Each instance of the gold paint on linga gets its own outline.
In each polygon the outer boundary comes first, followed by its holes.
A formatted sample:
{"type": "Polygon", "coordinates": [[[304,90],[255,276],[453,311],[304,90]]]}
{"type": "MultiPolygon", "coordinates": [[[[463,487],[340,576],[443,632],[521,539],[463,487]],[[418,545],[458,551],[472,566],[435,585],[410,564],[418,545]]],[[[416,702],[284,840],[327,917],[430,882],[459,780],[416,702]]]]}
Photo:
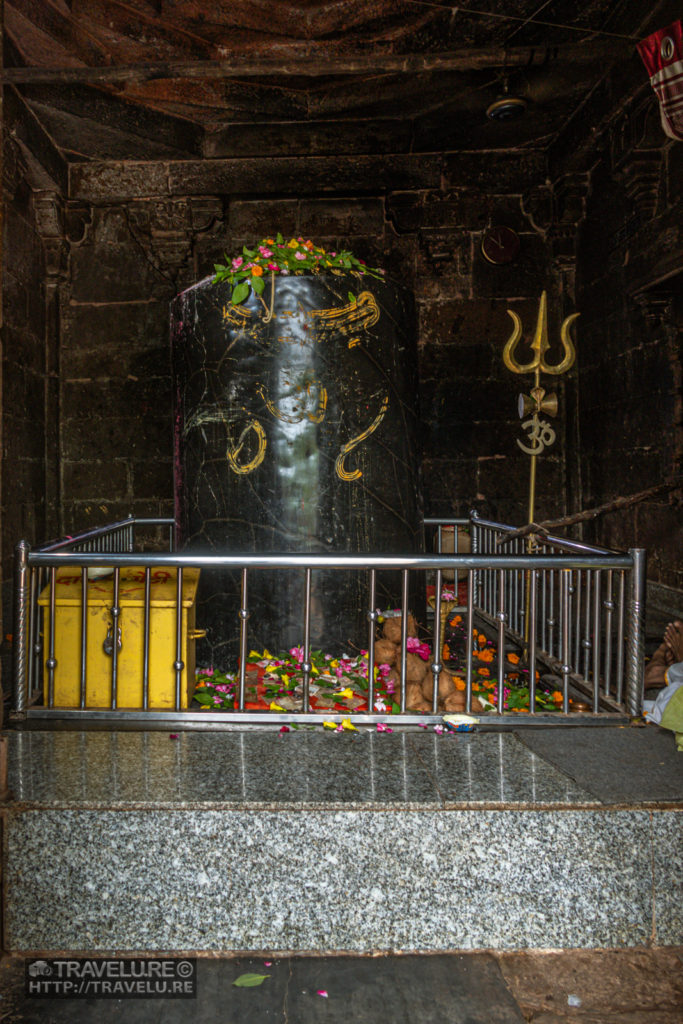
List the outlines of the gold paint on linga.
{"type": "Polygon", "coordinates": [[[388,394],[384,399],[379,412],[377,416],[369,427],[355,438],[344,444],[335,463],[335,470],[339,478],[346,481],[350,481],[358,479],[362,476],[362,472],[358,469],[350,472],[345,469],[343,464],[346,457],[349,453],[372,434],[380,424],[388,408],[389,400],[388,394]]]}

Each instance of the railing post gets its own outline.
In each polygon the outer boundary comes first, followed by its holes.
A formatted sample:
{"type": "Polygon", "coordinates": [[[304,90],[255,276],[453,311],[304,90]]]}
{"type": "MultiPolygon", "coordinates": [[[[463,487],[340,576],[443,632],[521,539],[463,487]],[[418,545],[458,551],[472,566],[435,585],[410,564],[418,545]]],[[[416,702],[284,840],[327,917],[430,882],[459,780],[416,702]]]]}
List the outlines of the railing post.
{"type": "Polygon", "coordinates": [[[628,618],[628,628],[625,691],[625,703],[627,712],[633,716],[640,715],[643,689],[644,655],[644,634],[646,591],[646,549],[634,548],[628,551],[633,560],[628,618]]]}
{"type": "Polygon", "coordinates": [[[14,570],[15,586],[15,605],[13,647],[13,670],[14,674],[13,685],[13,708],[14,716],[21,718],[25,717],[27,698],[27,676],[28,614],[29,576],[28,557],[31,546],[23,539],[15,548],[15,566],[14,570]]]}
{"type": "MultiPolygon", "coordinates": [[[[476,523],[476,510],[470,511],[470,544],[471,552],[474,556],[480,553],[480,528],[476,523]]],[[[471,577],[471,593],[468,593],[468,602],[477,607],[479,603],[480,577],[480,570],[475,570],[471,577]]],[[[468,590],[470,589],[468,582],[468,590]]]]}

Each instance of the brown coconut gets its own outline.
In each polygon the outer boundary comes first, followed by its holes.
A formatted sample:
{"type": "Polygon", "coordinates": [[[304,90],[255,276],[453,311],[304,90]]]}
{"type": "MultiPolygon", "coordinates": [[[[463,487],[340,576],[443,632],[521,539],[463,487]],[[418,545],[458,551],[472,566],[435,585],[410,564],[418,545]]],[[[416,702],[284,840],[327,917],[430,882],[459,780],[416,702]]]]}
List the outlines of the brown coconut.
{"type": "Polygon", "coordinates": [[[392,681],[396,688],[400,687],[400,676],[399,672],[396,668],[392,668],[388,674],[384,677],[387,682],[392,681]]]}
{"type": "MultiPolygon", "coordinates": [[[[402,621],[400,617],[385,619],[383,626],[383,634],[384,638],[396,644],[400,644],[401,640],[401,623],[402,621]]],[[[416,638],[418,629],[416,621],[412,614],[409,614],[407,618],[407,636],[416,638]]]]}
{"type": "MultiPolygon", "coordinates": [[[[414,683],[421,685],[426,674],[429,670],[428,663],[423,661],[420,657],[412,653],[408,652],[406,656],[406,679],[408,683],[414,683]]],[[[399,654],[397,666],[400,672],[401,664],[401,659],[399,654]]]]}
{"type": "MultiPolygon", "coordinates": [[[[447,670],[442,670],[438,679],[438,697],[439,701],[443,701],[455,691],[455,685],[451,675],[447,670]]],[[[433,694],[433,677],[431,671],[425,677],[422,684],[422,692],[425,699],[431,702],[433,694]]]]}
{"type": "Polygon", "coordinates": [[[446,712],[454,713],[463,712],[466,710],[466,695],[464,691],[455,690],[455,691],[444,699],[444,708],[446,712]]]}
{"type": "Polygon", "coordinates": [[[431,711],[430,705],[425,701],[419,683],[408,683],[406,690],[406,709],[420,713],[431,711]]]}
{"type": "Polygon", "coordinates": [[[375,664],[381,664],[385,663],[390,665],[394,665],[396,661],[398,649],[396,645],[390,641],[385,639],[380,639],[376,641],[374,651],[374,660],[375,664]]]}

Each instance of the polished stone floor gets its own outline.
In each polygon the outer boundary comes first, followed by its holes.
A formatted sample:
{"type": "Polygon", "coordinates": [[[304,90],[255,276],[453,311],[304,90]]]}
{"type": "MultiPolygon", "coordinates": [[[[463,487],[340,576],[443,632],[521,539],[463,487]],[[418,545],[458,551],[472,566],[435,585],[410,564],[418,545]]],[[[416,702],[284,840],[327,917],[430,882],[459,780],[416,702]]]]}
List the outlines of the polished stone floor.
{"type": "Polygon", "coordinates": [[[195,732],[26,731],[9,733],[11,799],[5,810],[5,944],[10,951],[158,951],[344,953],[619,947],[683,942],[683,902],[674,895],[683,875],[682,761],[671,734],[649,725],[642,728],[592,727],[520,729],[515,732],[438,733],[421,730],[394,732],[259,731],[195,732]]]}
{"type": "Polygon", "coordinates": [[[400,808],[589,806],[627,803],[634,805],[683,801],[683,758],[676,751],[672,733],[655,726],[625,727],[524,728],[514,732],[437,733],[426,731],[332,733],[317,729],[280,733],[267,731],[185,732],[31,731],[9,733],[9,783],[14,803],[49,808],[183,807],[373,809],[400,808]]]}

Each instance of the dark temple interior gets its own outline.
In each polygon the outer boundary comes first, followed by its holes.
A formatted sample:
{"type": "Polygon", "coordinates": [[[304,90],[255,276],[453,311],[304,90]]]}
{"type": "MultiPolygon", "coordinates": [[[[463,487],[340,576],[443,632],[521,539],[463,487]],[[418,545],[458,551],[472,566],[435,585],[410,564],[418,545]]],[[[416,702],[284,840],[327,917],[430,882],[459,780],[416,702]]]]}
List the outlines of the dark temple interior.
{"type": "Polygon", "coordinates": [[[371,266],[380,266],[414,293],[417,312],[424,514],[461,517],[474,508],[504,523],[526,522],[529,462],[518,446],[520,381],[502,362],[513,310],[531,339],[542,291],[548,292],[549,360],[558,362],[560,324],[575,312],[576,364],[552,384],[558,395],[555,444],[539,459],[535,518],[538,523],[608,506],[570,529],[572,536],[613,549],[647,548],[649,585],[657,600],[681,607],[683,586],[683,520],[681,516],[683,253],[683,148],[662,130],[658,103],[636,43],[679,16],[678,4],[623,0],[484,2],[455,6],[397,0],[198,2],[191,0],[5,0],[3,95],[2,557],[3,636],[10,634],[13,548],[23,538],[34,544],[129,515],[173,514],[173,404],[168,308],[175,295],[212,273],[214,264],[267,235],[302,236],[329,250],[348,248],[371,266]],[[498,261],[484,255],[488,231],[503,227],[516,233],[519,246],[498,261]]]}

